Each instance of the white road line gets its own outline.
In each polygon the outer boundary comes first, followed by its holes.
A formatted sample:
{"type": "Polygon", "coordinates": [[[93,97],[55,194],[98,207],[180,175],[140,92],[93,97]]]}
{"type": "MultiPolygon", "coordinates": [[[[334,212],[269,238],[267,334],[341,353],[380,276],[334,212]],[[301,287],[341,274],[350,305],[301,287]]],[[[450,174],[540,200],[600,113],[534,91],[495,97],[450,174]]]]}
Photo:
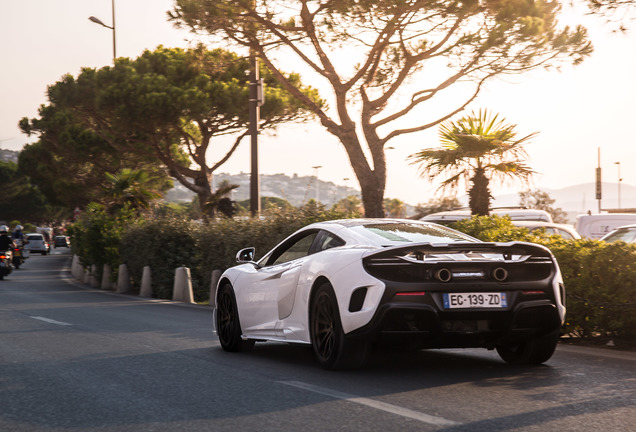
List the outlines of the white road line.
{"type": "Polygon", "coordinates": [[[52,324],[63,326],[70,326],[73,324],[58,321],[50,319],[44,317],[36,316],[31,316],[31,318],[45,322],[52,324]]]}
{"type": "Polygon", "coordinates": [[[372,399],[359,397],[352,395],[321,387],[298,381],[278,381],[282,384],[288,385],[324,395],[338,399],[345,400],[401,416],[417,420],[429,424],[441,426],[446,426],[459,425],[460,423],[440,417],[430,415],[372,399]]]}

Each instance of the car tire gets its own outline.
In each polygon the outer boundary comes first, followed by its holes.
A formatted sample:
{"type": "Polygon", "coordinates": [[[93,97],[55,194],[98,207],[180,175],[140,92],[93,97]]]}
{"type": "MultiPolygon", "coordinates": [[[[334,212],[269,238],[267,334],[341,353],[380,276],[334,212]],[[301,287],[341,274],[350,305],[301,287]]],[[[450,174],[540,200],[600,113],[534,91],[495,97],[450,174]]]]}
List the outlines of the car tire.
{"type": "Polygon", "coordinates": [[[216,318],[216,328],[218,337],[221,345],[224,350],[230,352],[235,352],[246,351],[252,348],[255,344],[255,340],[243,340],[241,337],[242,333],[234,291],[231,284],[227,283],[221,286],[217,295],[216,318]]]}
{"type": "Polygon", "coordinates": [[[349,340],[345,337],[342,327],[337,301],[332,286],[328,283],[324,283],[315,290],[310,306],[310,333],[313,350],[319,362],[324,369],[331,370],[356,369],[364,366],[368,358],[369,346],[367,342],[359,340],[349,340]]]}
{"type": "Polygon", "coordinates": [[[500,346],[496,348],[498,353],[503,360],[510,364],[540,364],[546,362],[553,354],[556,348],[559,339],[559,335],[548,335],[537,337],[515,345],[500,346]]]}

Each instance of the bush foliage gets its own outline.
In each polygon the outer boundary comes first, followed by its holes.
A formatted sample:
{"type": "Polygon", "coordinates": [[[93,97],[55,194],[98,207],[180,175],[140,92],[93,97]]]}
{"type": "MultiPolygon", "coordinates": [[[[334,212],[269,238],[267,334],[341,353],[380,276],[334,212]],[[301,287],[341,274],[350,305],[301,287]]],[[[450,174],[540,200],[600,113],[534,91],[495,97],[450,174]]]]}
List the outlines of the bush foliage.
{"type": "Polygon", "coordinates": [[[595,339],[606,342],[610,340],[626,342],[636,347],[636,245],[619,242],[608,243],[595,240],[584,239],[567,241],[558,236],[537,232],[530,233],[524,228],[516,228],[507,218],[493,217],[477,217],[452,224],[454,228],[485,241],[527,241],[544,245],[549,248],[558,261],[566,289],[567,314],[565,332],[572,336],[585,339],[595,339]]]}
{"type": "MultiPolygon", "coordinates": [[[[160,298],[172,298],[175,268],[183,266],[190,268],[195,301],[203,302],[208,300],[213,269],[224,270],[234,265],[236,253],[244,247],[256,247],[257,258],[262,256],[283,239],[301,227],[314,222],[358,216],[335,210],[327,210],[313,201],[301,209],[274,209],[263,218],[220,219],[205,224],[175,216],[141,220],[125,212],[114,217],[98,207],[92,208],[72,230],[74,253],[81,255],[84,266],[110,264],[115,270],[121,262],[127,264],[134,287],[140,285],[144,266],[150,266],[154,295],[160,298]]],[[[564,240],[560,237],[513,226],[506,217],[478,217],[455,223],[453,227],[481,240],[494,242],[525,241],[542,244],[550,249],[559,263],[566,288],[567,314],[565,332],[571,336],[584,339],[623,342],[636,346],[636,246],[620,242],[608,243],[592,240],[564,240]]]]}
{"type": "Polygon", "coordinates": [[[158,298],[172,298],[172,293],[175,269],[182,266],[190,268],[195,301],[202,302],[208,300],[213,269],[224,270],[236,264],[236,253],[242,248],[255,247],[257,256],[262,256],[284,238],[303,226],[318,221],[350,217],[349,214],[335,210],[328,210],[312,201],[301,209],[272,209],[264,218],[249,218],[235,219],[221,218],[209,223],[202,223],[181,218],[164,218],[142,221],[128,228],[121,238],[120,258],[127,266],[134,285],[140,285],[144,266],[150,266],[153,291],[158,298]]]}

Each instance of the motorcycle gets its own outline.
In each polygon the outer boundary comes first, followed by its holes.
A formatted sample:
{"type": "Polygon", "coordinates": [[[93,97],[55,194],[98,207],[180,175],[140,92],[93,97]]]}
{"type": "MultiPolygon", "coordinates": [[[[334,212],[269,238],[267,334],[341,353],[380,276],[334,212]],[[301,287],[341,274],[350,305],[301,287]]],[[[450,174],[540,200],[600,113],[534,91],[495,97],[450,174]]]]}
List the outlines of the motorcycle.
{"type": "Polygon", "coordinates": [[[0,280],[3,280],[5,276],[8,276],[12,271],[12,253],[9,249],[8,251],[0,251],[0,280]]]}
{"type": "Polygon", "coordinates": [[[15,246],[13,249],[12,263],[15,269],[19,269],[20,267],[24,262],[23,247],[22,240],[18,239],[14,239],[15,246]]]}

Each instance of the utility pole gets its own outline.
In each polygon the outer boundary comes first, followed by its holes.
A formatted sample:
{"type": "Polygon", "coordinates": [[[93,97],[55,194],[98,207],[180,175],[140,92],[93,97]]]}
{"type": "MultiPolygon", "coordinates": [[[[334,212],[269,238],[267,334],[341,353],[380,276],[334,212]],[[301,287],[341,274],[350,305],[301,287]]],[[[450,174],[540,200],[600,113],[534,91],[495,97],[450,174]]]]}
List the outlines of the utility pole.
{"type": "Polygon", "coordinates": [[[258,216],[261,210],[260,203],[260,187],[258,163],[258,137],[260,112],[259,97],[259,86],[260,82],[259,71],[259,62],[253,50],[250,50],[250,62],[251,68],[250,72],[249,95],[249,129],[251,145],[251,164],[250,187],[250,209],[252,217],[258,216]]]}
{"type": "MultiPolygon", "coordinates": [[[[251,216],[255,217],[260,215],[261,208],[260,197],[260,183],[258,163],[258,139],[260,116],[260,107],[264,102],[264,98],[263,83],[259,75],[259,60],[256,52],[254,48],[250,48],[249,57],[251,69],[250,71],[249,94],[249,129],[251,145],[251,164],[250,187],[250,208],[251,216]]],[[[250,26],[250,30],[254,32],[253,37],[257,38],[256,24],[250,26]]],[[[256,0],[251,0],[251,7],[256,10],[256,0]]]]}

